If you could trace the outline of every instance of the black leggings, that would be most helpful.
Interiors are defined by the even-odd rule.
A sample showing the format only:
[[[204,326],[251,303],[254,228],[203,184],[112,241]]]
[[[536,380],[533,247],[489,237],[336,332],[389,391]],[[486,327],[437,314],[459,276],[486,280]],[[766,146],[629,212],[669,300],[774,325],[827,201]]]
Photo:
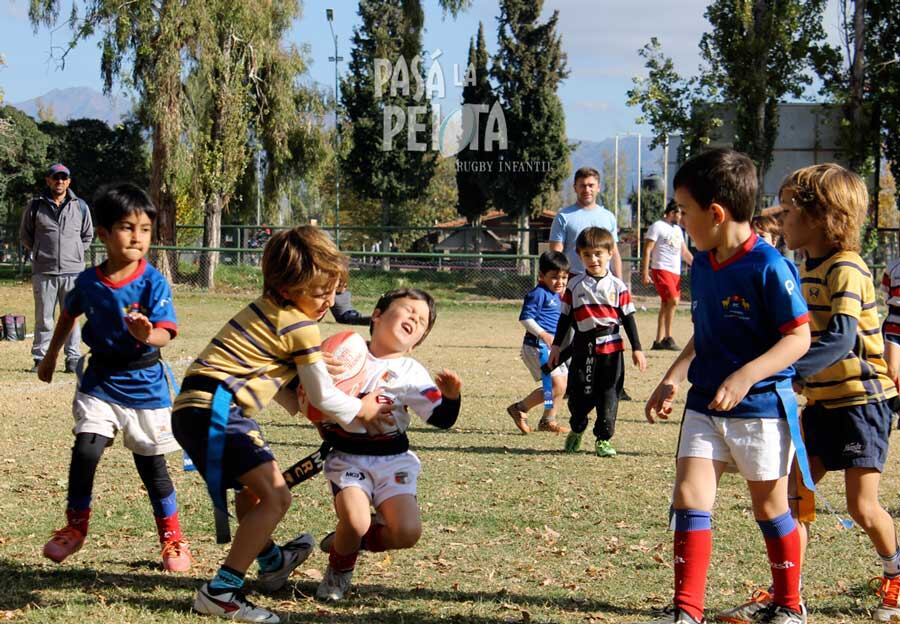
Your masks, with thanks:
[[[91,496],[97,468],[104,449],[112,443],[112,439],[98,434],[90,433],[81,433],[76,436],[73,447],[69,473],[68,492],[69,500],[83,500]],[[160,500],[172,494],[174,487],[168,473],[166,461],[163,455],[147,456],[133,454],[134,463],[151,500]]]
[[[593,429],[594,436],[600,440],[609,440],[614,436],[619,398],[624,382],[624,359],[622,351],[610,354],[578,354],[574,356],[569,372],[568,383],[568,405],[570,413],[570,425],[573,432],[582,433],[587,428],[589,412],[596,408],[597,415]]]

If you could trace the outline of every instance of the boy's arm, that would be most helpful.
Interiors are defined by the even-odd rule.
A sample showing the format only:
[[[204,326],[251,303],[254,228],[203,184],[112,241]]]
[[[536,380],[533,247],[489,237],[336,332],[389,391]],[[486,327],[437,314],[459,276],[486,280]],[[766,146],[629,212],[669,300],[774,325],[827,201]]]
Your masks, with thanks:
[[[830,318],[828,326],[817,342],[812,343],[808,351],[794,365],[797,375],[802,378],[809,377],[830,366],[837,362],[853,349],[857,337],[858,319],[845,314],[835,314]]]
[[[39,379],[48,383],[52,380],[59,352],[77,321],[75,316],[63,309],[56,324],[48,349],[39,366],[37,372]]]
[[[809,323],[805,322],[783,333],[781,339],[770,349],[733,373],[722,383],[713,399],[708,406],[710,410],[729,411],[741,402],[751,387],[756,383],[784,369],[796,361],[810,348],[810,332]]]
[[[361,399],[349,396],[337,388],[328,372],[324,361],[318,360],[314,363],[298,365],[297,370],[301,385],[310,403],[322,412],[335,419],[343,427],[349,425],[356,417],[365,422],[380,422],[390,426],[394,421],[390,413],[391,405],[379,404],[380,389],[373,391]]]
[[[667,419],[671,411],[671,406],[679,386],[687,377],[690,365],[695,356],[694,340],[692,336],[653,392],[645,405],[645,416],[649,423],[655,423],[654,412],[658,418]]]
[[[538,310],[538,304],[537,297],[530,292],[525,298],[519,316],[519,320],[527,332],[544,341],[548,346],[552,344],[553,340],[553,335],[543,329],[535,320]]]
[[[632,348],[632,357],[633,363],[642,373],[646,368],[646,359],[643,352],[638,334],[637,326],[634,317],[634,312],[623,316],[622,320],[622,324]]]
[[[441,403],[432,410],[427,422],[432,425],[442,429],[448,429],[454,425],[458,418],[461,405],[461,380],[458,374],[451,370],[443,369],[435,378],[435,383],[441,392],[442,398]]]

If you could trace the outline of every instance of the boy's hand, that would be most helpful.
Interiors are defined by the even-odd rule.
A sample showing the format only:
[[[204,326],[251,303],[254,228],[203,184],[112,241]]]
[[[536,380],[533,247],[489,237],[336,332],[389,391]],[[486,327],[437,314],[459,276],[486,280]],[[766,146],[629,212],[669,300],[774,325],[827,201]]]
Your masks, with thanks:
[[[130,334],[143,344],[148,344],[151,333],[153,329],[153,325],[146,316],[139,312],[131,312],[123,318]]]
[[[632,356],[632,360],[634,365],[638,368],[640,372],[644,372],[647,366],[646,357],[642,351],[633,351]]]
[[[323,351],[322,354],[326,367],[327,371],[333,378],[338,376],[345,372],[347,369],[346,363],[335,358],[331,352]]]
[[[647,271],[642,274],[642,283],[643,285],[648,286],[652,284],[652,280],[650,275]]]
[[[752,385],[752,381],[740,369],[727,377],[719,387],[713,399],[708,405],[709,409],[725,412],[729,411],[739,404],[746,395]]]
[[[540,339],[549,347],[553,345],[554,336],[547,332],[543,332],[540,336]]]
[[[367,430],[369,430],[369,425],[383,425],[390,426],[396,424],[391,413],[392,409],[392,404],[385,401],[382,397],[382,393],[381,389],[377,389],[361,397],[362,406],[356,417],[360,420]]]
[[[560,349],[558,345],[551,345],[547,366],[551,369],[555,368],[558,362],[560,353]]]
[[[678,389],[678,384],[667,380],[663,379],[655,389],[645,405],[645,417],[650,424],[657,422],[652,413],[656,412],[656,418],[660,419],[667,420],[672,410],[672,405]]]
[[[448,369],[442,369],[435,377],[435,382],[442,395],[452,400],[459,399],[462,383],[461,379],[457,373]]]
[[[56,365],[57,360],[56,356],[50,356],[48,353],[41,361],[37,370],[37,375],[40,380],[49,384],[52,380]]]

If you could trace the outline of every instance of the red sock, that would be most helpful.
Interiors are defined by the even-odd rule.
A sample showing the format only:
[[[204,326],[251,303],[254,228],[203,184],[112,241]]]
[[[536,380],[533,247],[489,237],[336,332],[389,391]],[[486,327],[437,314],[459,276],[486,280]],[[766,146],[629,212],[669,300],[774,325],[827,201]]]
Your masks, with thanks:
[[[334,571],[341,572],[349,571],[354,569],[358,556],[358,551],[356,552],[345,555],[338,553],[332,544],[329,554],[329,565]]]
[[[700,623],[703,619],[706,579],[712,551],[712,532],[710,526],[710,513],[693,510],[675,510],[674,564],[675,586],[674,604]]]
[[[361,548],[370,552],[382,552],[387,550],[384,540],[385,526],[372,521],[368,530],[361,540]]]
[[[177,511],[171,515],[165,518],[155,517],[160,543],[172,541],[182,541],[183,539]]]
[[[84,535],[86,536],[88,532],[89,520],[91,513],[90,508],[82,510],[67,509],[66,514],[68,526],[75,528]]]
[[[799,587],[801,570],[800,561],[801,552],[799,534],[795,520],[787,513],[782,516],[769,521],[758,521],[765,538],[766,546],[772,574],[774,593],[773,599],[775,603],[793,610],[797,612],[801,612]]]

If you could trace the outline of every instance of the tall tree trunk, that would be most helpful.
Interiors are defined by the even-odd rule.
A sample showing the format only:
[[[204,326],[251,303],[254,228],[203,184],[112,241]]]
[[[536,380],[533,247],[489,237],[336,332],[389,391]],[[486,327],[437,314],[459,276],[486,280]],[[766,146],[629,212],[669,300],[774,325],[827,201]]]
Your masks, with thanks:
[[[756,201],[756,211],[759,212],[763,207],[764,184],[767,164],[766,113],[767,92],[766,75],[766,56],[761,54],[754,61],[755,66],[753,70],[756,78],[760,83],[757,90],[756,96],[758,100],[755,104],[755,121],[754,136],[752,142],[758,164],[757,174],[758,178],[758,187]],[[754,37],[757,42],[764,38],[766,14],[769,9],[767,0],[756,0],[754,7]]]
[[[151,198],[157,208],[157,244],[167,246],[174,246],[176,242],[176,203],[166,180],[169,153],[163,137],[166,132],[165,121],[161,121],[152,128],[152,146],[150,192]],[[177,252],[173,251],[158,253],[152,259],[156,267],[170,283],[174,282],[177,276]]]
[[[866,6],[866,0],[854,0],[854,17],[853,54],[849,79],[849,100],[846,106],[845,116],[851,125],[851,134],[856,144],[851,152],[849,165],[851,169],[859,169],[864,160],[864,155],[867,151],[865,146],[869,134],[865,129],[865,121],[863,115],[863,108],[865,73],[865,40],[866,22],[865,18]]]
[[[526,207],[519,213],[518,224],[518,236],[519,240],[518,255],[527,255],[530,251],[529,211]],[[517,263],[518,267],[517,272],[522,275],[527,275],[531,273],[530,259],[520,258]]]
[[[389,225],[389,206],[386,200],[382,199],[382,236],[381,251],[388,254],[391,250],[391,235],[389,230],[387,229]],[[381,257],[381,265],[383,271],[390,271],[390,257],[386,255]]]
[[[483,235],[482,218],[480,215],[475,218],[473,223],[474,231],[474,253],[477,254],[476,263],[479,270],[481,269],[483,264],[482,249],[482,237]]]
[[[215,272],[219,259],[219,252],[214,250],[220,247],[221,242],[222,196],[215,195],[207,202],[204,219],[204,226],[203,245],[206,249],[201,256],[199,276],[200,276],[200,287],[211,289],[215,287]]]

